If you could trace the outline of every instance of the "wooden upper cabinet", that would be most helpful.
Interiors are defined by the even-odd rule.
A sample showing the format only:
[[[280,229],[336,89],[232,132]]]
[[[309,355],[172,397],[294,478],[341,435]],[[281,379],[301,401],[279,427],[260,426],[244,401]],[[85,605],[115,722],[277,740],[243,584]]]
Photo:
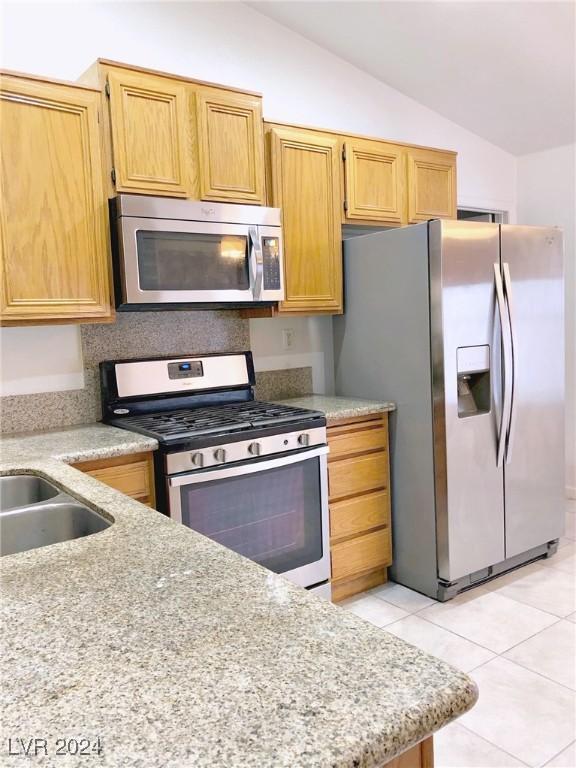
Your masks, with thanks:
[[[340,145],[338,137],[309,130],[274,126],[270,130],[271,205],[282,208],[285,269],[285,300],[280,307],[281,312],[319,313],[342,313],[343,304],[342,289],[342,263],[340,197]]]
[[[189,107],[186,87],[180,81],[172,81],[168,78],[121,70],[111,70],[107,76],[107,86],[110,104],[113,160],[116,190],[122,192],[140,192],[182,197],[191,196],[190,177],[191,150],[189,136]]]
[[[13,325],[51,321],[103,320],[110,317],[109,264],[107,210],[102,173],[98,111],[100,94],[93,89],[7,74],[0,74],[0,149],[1,301],[0,312],[2,324]]]
[[[240,201],[260,204],[264,203],[264,173],[262,111],[260,98],[208,88],[201,88],[196,95],[196,102],[198,133],[198,148],[200,172],[200,197],[207,200]]]
[[[344,201],[345,221],[359,220],[398,224],[403,221],[405,208],[405,159],[402,147],[389,143],[348,137],[343,144],[343,152],[345,171],[345,196]]]
[[[408,218],[409,224],[434,218],[456,218],[457,212],[456,187],[456,157],[454,153],[430,149],[407,147],[408,175]]]
[[[106,90],[107,178],[113,168],[115,181],[109,182],[110,195],[123,192],[241,203],[263,204],[265,199],[264,166],[264,146],[261,96],[176,75],[100,59],[81,77],[82,81]]]

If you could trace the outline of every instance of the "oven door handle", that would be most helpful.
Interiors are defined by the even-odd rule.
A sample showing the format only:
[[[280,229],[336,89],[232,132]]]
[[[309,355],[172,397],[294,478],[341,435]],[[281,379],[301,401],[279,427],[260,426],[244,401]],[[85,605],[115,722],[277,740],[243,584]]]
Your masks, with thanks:
[[[231,477],[252,474],[263,471],[302,462],[308,459],[327,455],[329,451],[328,445],[269,460],[244,463],[219,469],[208,469],[169,478],[168,483],[171,488],[223,479]]]

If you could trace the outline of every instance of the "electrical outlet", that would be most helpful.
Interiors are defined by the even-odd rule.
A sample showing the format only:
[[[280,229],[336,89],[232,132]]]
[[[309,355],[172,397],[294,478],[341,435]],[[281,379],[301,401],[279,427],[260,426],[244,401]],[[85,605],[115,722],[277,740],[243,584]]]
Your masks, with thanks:
[[[282,329],[282,342],[284,350],[288,350],[292,348],[294,343],[294,329],[290,328]]]

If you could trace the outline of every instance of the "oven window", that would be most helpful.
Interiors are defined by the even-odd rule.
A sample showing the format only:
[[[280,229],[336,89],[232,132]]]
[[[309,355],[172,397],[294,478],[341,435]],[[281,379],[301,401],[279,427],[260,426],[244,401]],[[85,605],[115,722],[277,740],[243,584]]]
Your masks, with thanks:
[[[249,290],[247,237],[243,236],[176,232],[163,232],[138,230],[136,234],[137,246],[139,283],[141,290],[160,291]]]
[[[320,560],[322,556],[322,527],[320,473],[319,459],[315,457],[295,464],[220,480],[188,485],[181,488],[182,523],[279,574]]]

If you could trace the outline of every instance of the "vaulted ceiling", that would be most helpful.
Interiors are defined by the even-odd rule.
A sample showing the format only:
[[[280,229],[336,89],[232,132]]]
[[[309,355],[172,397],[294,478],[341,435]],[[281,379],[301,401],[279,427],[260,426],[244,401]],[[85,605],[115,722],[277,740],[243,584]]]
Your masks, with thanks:
[[[392,2],[369,0],[365,2],[298,2],[281,0],[272,2],[249,2],[250,6],[414,99],[512,153],[520,155],[575,141],[576,84],[575,46],[576,4],[571,1],[468,2],[460,0],[449,2]]]

